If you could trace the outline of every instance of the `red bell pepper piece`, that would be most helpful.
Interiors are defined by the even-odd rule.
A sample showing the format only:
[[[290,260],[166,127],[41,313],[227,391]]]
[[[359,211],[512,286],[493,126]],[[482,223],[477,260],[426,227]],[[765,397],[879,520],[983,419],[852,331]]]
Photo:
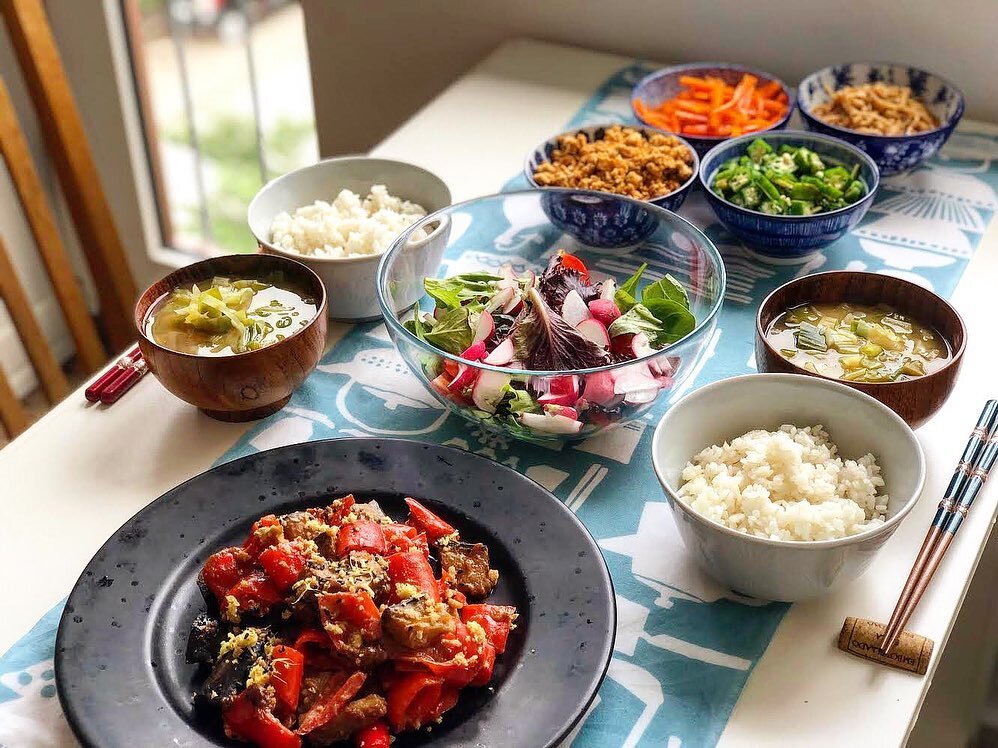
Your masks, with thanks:
[[[488,684],[492,677],[497,655],[497,648],[490,643],[486,643],[482,649],[478,662],[478,668],[473,679],[470,681],[470,685],[477,686],[483,686]]]
[[[348,676],[340,672],[330,680],[325,689],[311,709],[300,716],[297,734],[305,735],[325,725],[338,715],[360,690],[367,677],[365,673],[358,671]]]
[[[394,553],[407,551],[412,545],[419,532],[416,528],[409,525],[396,523],[388,524],[382,526],[382,530],[386,541],[388,553]]]
[[[512,628],[512,623],[516,616],[516,609],[511,606],[501,606],[485,604],[473,604],[464,606],[461,610],[461,617],[464,623],[475,621],[484,629],[487,638],[500,655],[505,651],[508,636]]]
[[[393,603],[401,601],[397,594],[397,584],[404,584],[412,585],[422,592],[434,602],[439,602],[440,596],[437,581],[427,558],[421,551],[411,551],[402,553],[397,553],[388,557],[388,575],[392,585],[391,598]]]
[[[353,523],[341,526],[337,539],[337,555],[341,557],[345,556],[351,551],[367,551],[373,554],[385,555],[388,549],[385,534],[381,524],[368,520],[359,520]]]
[[[229,590],[228,594],[234,596],[238,602],[240,610],[265,615],[275,603],[280,602],[283,598],[280,592],[263,572],[252,572],[241,580]]]
[[[304,629],[295,640],[294,649],[302,651],[309,645],[317,645],[324,648],[328,648],[329,642],[328,636],[324,631],[317,629]]]
[[[351,493],[334,501],[327,509],[328,518],[326,523],[332,526],[341,524],[344,519],[351,511],[355,503],[355,498]]]
[[[307,555],[305,551],[297,541],[290,542],[283,541],[275,545],[265,548],[259,555],[258,561],[276,587],[284,591],[288,590],[298,579],[306,567]]]
[[[276,542],[276,539],[272,540],[270,535],[266,541],[257,536],[257,531],[267,527],[281,524],[275,515],[271,514],[263,517],[256,521],[252,526],[247,540],[244,542],[243,547],[252,557],[256,558],[264,548]]]
[[[388,720],[396,732],[408,729],[417,729],[425,723],[440,700],[443,680],[425,673],[415,672],[402,675],[388,687],[386,695]]]
[[[442,639],[432,646],[413,652],[399,654],[397,661],[397,669],[405,671],[426,671],[449,684],[460,687],[470,684],[476,677],[487,642],[478,641],[471,636],[463,623],[457,620],[453,637],[448,641],[457,641],[456,645],[448,644]]]
[[[273,669],[270,682],[274,689],[279,711],[284,715],[296,714],[302,681],[304,668],[304,656],[300,651],[284,645],[273,647],[271,660]]]
[[[361,729],[355,735],[355,748],[389,748],[391,741],[391,737],[388,725],[386,722],[380,720]]]
[[[416,500],[411,498],[405,499],[410,511],[408,523],[426,533],[428,539],[432,542],[455,532],[455,528],[432,512]]]
[[[201,575],[204,582],[219,601],[223,602],[230,589],[238,583],[250,570],[252,562],[241,548],[235,547],[221,550],[209,557],[203,566]]]
[[[347,629],[358,630],[365,641],[372,641],[382,638],[381,613],[369,593],[361,592],[324,593],[317,597],[321,620],[334,646],[341,644],[347,636]],[[337,626],[341,631],[335,634],[329,629]]]
[[[576,256],[559,249],[559,260],[562,267],[568,270],[574,270],[579,272],[583,280],[587,283],[590,281],[589,271],[583,261]]]
[[[225,731],[228,736],[241,739],[265,748],[301,748],[301,738],[285,726],[272,714],[258,707],[250,699],[245,690],[224,710],[223,717]]]

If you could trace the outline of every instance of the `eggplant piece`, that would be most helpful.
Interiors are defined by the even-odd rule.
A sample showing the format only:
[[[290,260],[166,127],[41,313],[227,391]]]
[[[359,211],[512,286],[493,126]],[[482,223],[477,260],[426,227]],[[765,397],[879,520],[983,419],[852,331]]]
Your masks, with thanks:
[[[205,612],[201,612],[197,615],[192,624],[187,643],[185,656],[186,662],[192,664],[196,663],[213,664],[218,655],[219,649],[227,635],[229,628],[227,624]]]
[[[261,636],[257,643],[241,650],[236,657],[229,653],[218,659],[210,673],[194,697],[195,710],[199,712],[211,712],[220,710],[234,699],[245,688],[249,672],[256,660],[263,654],[265,637]]]

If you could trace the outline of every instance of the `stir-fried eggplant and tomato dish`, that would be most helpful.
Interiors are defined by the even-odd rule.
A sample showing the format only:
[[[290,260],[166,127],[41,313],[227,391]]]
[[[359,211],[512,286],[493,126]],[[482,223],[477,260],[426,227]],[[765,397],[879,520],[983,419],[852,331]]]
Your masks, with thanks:
[[[361,748],[388,748],[394,734],[431,726],[457,703],[462,688],[487,686],[518,614],[514,607],[482,603],[498,581],[498,572],[490,568],[488,547],[462,541],[458,530],[414,499],[406,499],[410,512],[404,524],[391,520],[375,502],[357,503],[350,494],[321,507],[258,519],[242,546],[223,549],[207,559],[198,581],[212,612],[200,614],[194,622],[187,645],[187,661],[202,664],[208,673],[194,698],[196,711],[207,719],[221,720],[228,737],[266,748],[337,745],[343,741]]]
[[[540,276],[529,270],[518,274],[507,264],[494,273],[479,272],[424,280],[425,291],[436,302],[433,312],[418,312],[404,326],[419,339],[468,363],[438,357],[430,362],[427,373],[436,392],[487,422],[494,420],[518,433],[579,434],[587,423],[599,426],[621,419],[623,407],[649,404],[661,389],[671,384],[674,362],[665,356],[623,367],[581,375],[524,376],[522,372],[555,372],[594,368],[645,358],[684,337],[697,326],[685,287],[669,274],[639,287],[648,265],[643,264],[619,288],[613,278],[596,281],[580,258],[559,249]],[[510,373],[479,368],[475,363],[509,369]]]

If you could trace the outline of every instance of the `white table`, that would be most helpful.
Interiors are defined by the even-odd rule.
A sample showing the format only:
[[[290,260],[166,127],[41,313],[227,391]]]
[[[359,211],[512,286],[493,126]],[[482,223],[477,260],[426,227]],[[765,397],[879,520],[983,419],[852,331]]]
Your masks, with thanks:
[[[0,652],[5,651],[43,614],[69,591],[83,567],[107,537],[135,512],[171,487],[208,468],[248,427],[211,420],[167,393],[153,377],[147,377],[124,399],[105,413],[85,403],[82,387],[0,453],[0,578],[5,600],[0,618]],[[971,339],[959,383],[945,410],[917,433],[930,463],[924,499],[884,549],[872,569],[846,591],[817,601],[793,606],[749,680],[721,739],[720,746],[902,745],[911,730],[940,658],[936,656],[924,679],[870,664],[835,649],[835,637],[846,615],[885,620],[972,425],[988,393],[994,396],[994,356],[989,363],[980,341],[994,338],[991,306],[998,269],[998,228],[992,226],[953,298],[965,317]],[[526,151],[549,134],[557,131],[606,77],[627,62],[622,58],[519,40],[505,45],[435,99],[372,152],[424,164],[448,181],[456,201],[495,191],[518,170]],[[985,490],[909,626],[934,640],[941,654],[998,510],[998,489]],[[344,329],[331,330],[331,345]]]

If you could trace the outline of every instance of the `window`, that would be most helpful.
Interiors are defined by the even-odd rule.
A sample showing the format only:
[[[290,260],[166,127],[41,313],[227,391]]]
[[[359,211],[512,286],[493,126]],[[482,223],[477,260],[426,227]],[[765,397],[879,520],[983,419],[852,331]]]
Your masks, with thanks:
[[[162,244],[194,257],[221,253],[256,251],[255,243],[246,226],[246,207],[262,184],[281,173],[316,160],[317,150],[307,50],[300,5],[286,0],[121,0],[124,20]]]

